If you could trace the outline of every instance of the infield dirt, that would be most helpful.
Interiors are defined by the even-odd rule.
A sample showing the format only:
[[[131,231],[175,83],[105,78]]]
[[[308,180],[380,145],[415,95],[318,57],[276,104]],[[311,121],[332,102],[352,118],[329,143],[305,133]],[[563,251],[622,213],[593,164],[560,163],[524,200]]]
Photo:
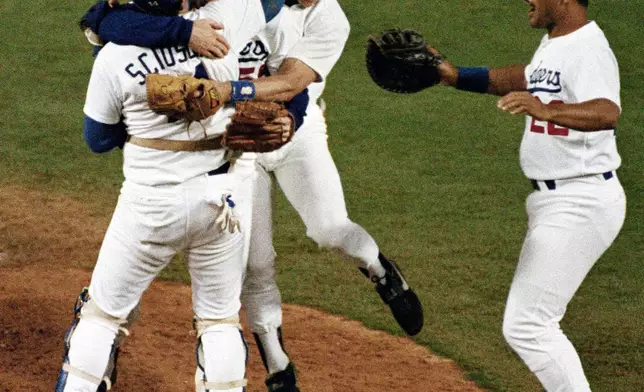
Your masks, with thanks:
[[[97,254],[109,217],[94,215],[84,203],[60,196],[52,196],[19,187],[2,187],[0,191],[0,392],[52,391],[55,383],[63,350],[63,336],[71,319],[74,300],[83,286],[89,283],[92,272],[82,266],[91,265]],[[284,334],[287,349],[297,365],[302,392],[421,392],[482,391],[472,382],[464,380],[462,370],[453,362],[436,356],[411,340],[368,329],[360,323],[302,306],[284,305]],[[119,361],[118,385],[112,391],[193,391],[194,353],[195,338],[191,328],[190,286],[167,282],[155,282],[143,298],[141,315],[124,346]],[[256,348],[251,337],[248,372],[249,392],[265,391],[263,381],[265,374]]]

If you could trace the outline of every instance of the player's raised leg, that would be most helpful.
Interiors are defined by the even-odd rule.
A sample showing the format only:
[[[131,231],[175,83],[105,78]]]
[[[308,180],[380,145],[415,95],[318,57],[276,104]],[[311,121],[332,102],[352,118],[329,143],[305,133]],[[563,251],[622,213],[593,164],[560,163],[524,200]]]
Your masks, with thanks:
[[[564,192],[561,196],[556,193],[535,192],[529,197],[527,205],[530,216],[529,227],[510,292],[504,317],[503,332],[506,340],[535,374],[548,392],[589,392],[590,388],[576,350],[561,329],[559,323],[565,313],[567,305],[593,265],[613,241],[622,226],[625,214],[625,200],[619,183],[615,179],[607,182],[590,193],[585,189],[576,195]],[[569,202],[576,197],[577,203]]]
[[[309,134],[294,138],[286,159],[276,165],[274,171],[280,187],[307,227],[307,234],[321,246],[339,250],[358,261],[361,269],[374,283],[377,291],[384,302],[388,304],[396,320],[409,335],[420,333],[423,323],[422,307],[419,300],[403,276],[396,264],[380,253],[378,246],[370,234],[359,225],[349,219],[339,174],[328,148],[325,122],[321,117],[318,122],[305,125]]]

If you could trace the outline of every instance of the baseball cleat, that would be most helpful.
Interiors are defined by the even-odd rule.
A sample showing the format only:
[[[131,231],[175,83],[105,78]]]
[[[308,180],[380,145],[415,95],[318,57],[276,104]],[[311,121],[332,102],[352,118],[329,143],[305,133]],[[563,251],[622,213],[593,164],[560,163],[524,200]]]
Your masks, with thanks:
[[[419,333],[422,329],[424,320],[422,306],[419,299],[412,289],[410,288],[397,264],[390,260],[380,253],[379,259],[386,272],[383,284],[382,279],[372,278],[376,286],[376,290],[382,299],[390,308],[395,319],[401,327],[408,335],[413,336]]]
[[[296,371],[293,363],[291,361],[284,370],[269,375],[266,380],[265,383],[268,389],[268,392],[299,392],[297,385],[296,375]]]

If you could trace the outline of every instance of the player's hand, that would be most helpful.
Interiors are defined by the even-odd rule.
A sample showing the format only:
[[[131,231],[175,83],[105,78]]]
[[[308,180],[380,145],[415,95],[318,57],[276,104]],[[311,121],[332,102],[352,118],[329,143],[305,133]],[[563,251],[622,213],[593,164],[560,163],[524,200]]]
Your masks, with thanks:
[[[212,59],[217,58],[222,58],[227,55],[230,48],[230,46],[221,34],[219,34],[217,30],[223,29],[223,25],[216,22],[203,19],[194,22],[193,28],[189,43],[189,47],[202,56],[207,57]]]
[[[497,107],[503,111],[513,114],[526,114],[531,116],[537,120],[541,120],[548,121],[549,112],[548,105],[543,104],[539,99],[528,92],[511,92],[498,100]]]
[[[272,123],[281,126],[281,130],[283,135],[283,141],[286,142],[290,137],[290,136],[294,131],[294,122],[290,114],[289,116],[280,117],[276,118]]]
[[[111,8],[112,7],[119,5],[119,0],[109,0],[108,2]]]
[[[441,63],[437,65],[437,66],[441,80],[440,82],[442,85],[455,86],[458,79],[458,71],[456,67],[450,62],[445,58]],[[427,46],[428,51],[435,55],[440,55],[440,52],[431,46]]]

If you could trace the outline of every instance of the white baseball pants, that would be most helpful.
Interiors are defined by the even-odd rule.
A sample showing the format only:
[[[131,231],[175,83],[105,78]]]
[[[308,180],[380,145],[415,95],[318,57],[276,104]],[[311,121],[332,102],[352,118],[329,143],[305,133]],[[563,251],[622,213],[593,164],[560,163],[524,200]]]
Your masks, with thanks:
[[[281,189],[306,226],[308,234],[319,246],[338,249],[357,260],[362,267],[369,269],[370,264],[378,261],[379,248],[373,238],[360,226],[349,220],[339,174],[328,148],[325,122],[321,113],[309,113],[303,126],[295,135],[293,141],[277,151],[257,155],[257,175],[254,186],[253,214],[248,266],[242,295],[242,299],[252,332],[260,334],[274,330],[282,324],[281,298],[275,279],[275,252],[273,247],[272,224],[272,185],[270,172],[274,173]]]
[[[85,390],[98,385],[90,378],[103,379],[109,357],[109,353],[121,323],[136,306],[156,275],[169,264],[176,254],[183,251],[192,281],[192,297],[194,313],[197,318],[205,320],[221,320],[236,316],[239,311],[243,262],[242,258],[243,236],[239,233],[232,234],[219,228],[215,221],[222,210],[222,195],[230,192],[234,185],[226,174],[212,176],[200,176],[179,185],[148,187],[125,181],[117,206],[103,242],[89,288],[90,299],[106,317],[87,317],[83,308],[81,320],[71,338],[68,364],[91,377],[77,377],[72,371],[68,376],[64,392]],[[246,350],[237,325],[227,324],[206,331],[200,339],[204,341],[205,361],[204,366],[208,381],[225,383],[242,379],[245,371]],[[233,371],[223,375],[215,357],[225,357]],[[224,390],[238,392],[242,387]],[[218,346],[217,339],[220,335],[223,339]]]
[[[529,219],[528,230],[508,297],[503,324],[503,333],[507,341],[537,377],[548,392],[587,392],[591,390],[583,371],[581,361],[572,344],[560,329],[560,322],[571,299],[592,267],[617,236],[625,218],[625,195],[621,185],[616,177],[606,180],[601,175],[571,180],[559,181],[555,190],[548,190],[545,186],[529,195],[526,206]]]

